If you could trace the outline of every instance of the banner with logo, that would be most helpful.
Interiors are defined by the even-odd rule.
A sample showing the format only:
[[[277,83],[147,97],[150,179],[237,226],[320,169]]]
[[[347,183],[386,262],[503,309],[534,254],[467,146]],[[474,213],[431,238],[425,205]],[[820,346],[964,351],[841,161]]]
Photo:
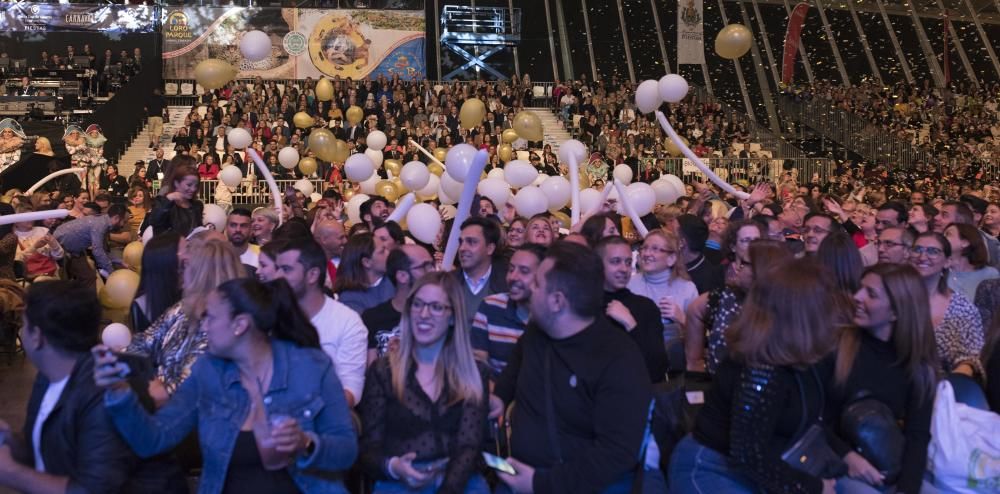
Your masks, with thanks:
[[[153,7],[142,5],[91,5],[69,4],[46,4],[23,2],[5,3],[0,7],[0,32],[25,32],[88,31],[146,33],[155,32],[155,13]]]
[[[704,12],[702,0],[678,0],[678,64],[705,64],[704,49],[704,37],[703,28]]]
[[[397,75],[403,79],[421,79],[425,77],[425,16],[423,11],[348,10],[286,8],[280,9],[212,8],[189,7],[163,10],[163,54],[165,79],[194,79],[194,66],[208,58],[225,59],[239,69],[239,78],[294,79],[325,77],[358,78]],[[238,47],[241,34],[253,30],[259,30],[269,34],[272,41],[272,56],[254,63],[243,59]]]

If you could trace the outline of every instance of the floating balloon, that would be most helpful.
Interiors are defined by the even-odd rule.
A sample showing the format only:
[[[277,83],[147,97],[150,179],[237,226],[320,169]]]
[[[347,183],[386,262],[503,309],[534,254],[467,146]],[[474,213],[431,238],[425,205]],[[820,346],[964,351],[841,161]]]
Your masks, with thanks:
[[[369,157],[364,154],[358,153],[346,158],[344,169],[347,179],[356,182],[362,182],[371,177],[374,172],[374,166]]]
[[[139,284],[140,277],[136,272],[125,269],[120,269],[111,273],[106,282],[104,288],[106,298],[109,308],[127,308],[131,303]]]
[[[394,179],[400,175],[402,164],[400,160],[392,159],[385,159],[383,162],[383,166],[388,173],[390,173]]]
[[[670,156],[677,157],[682,156],[683,152],[680,146],[679,146],[672,140],[668,137],[666,140],[666,144],[665,149]],[[687,138],[681,137],[681,139],[685,146],[689,146],[689,142]]]
[[[310,176],[317,171],[318,165],[315,159],[310,157],[305,157],[300,160],[298,164],[298,168],[303,175],[307,177]]]
[[[305,129],[313,126],[315,122],[313,118],[308,113],[304,112],[297,112],[293,117],[293,124],[298,128]]]
[[[517,133],[514,129],[505,129],[501,135],[501,139],[503,143],[507,144],[511,144],[515,142],[519,137]]]
[[[668,205],[674,203],[681,195],[677,193],[675,187],[668,181],[663,179],[659,179],[650,184],[654,192],[657,204]]]
[[[227,216],[223,208],[216,204],[205,204],[203,208],[203,225],[207,226],[210,225],[214,226],[217,231],[223,231],[225,227]]]
[[[251,147],[247,149],[246,154],[258,169],[259,176],[263,177],[271,194],[275,211],[283,211],[283,206],[282,195],[272,174],[256,150]],[[279,215],[279,227],[283,222],[281,215]]]
[[[626,185],[632,182],[633,176],[633,171],[628,165],[620,164],[614,167],[613,174],[614,178],[619,180]]]
[[[387,220],[397,222],[405,221],[405,217],[409,210],[414,204],[416,200],[414,193],[408,193],[398,201],[395,208],[390,215]]]
[[[314,187],[311,181],[304,179],[300,179],[293,184],[293,189],[303,193],[306,196],[310,196],[314,191]]]
[[[460,197],[463,187],[462,182],[456,181],[450,174],[446,174],[441,177],[440,185],[441,183],[441,190],[445,192],[448,197],[453,198]]]
[[[406,216],[406,220],[409,231],[414,238],[421,242],[428,244],[433,244],[437,238],[440,231],[442,221],[439,212],[430,204],[422,203],[412,206]]]
[[[686,96],[689,90],[689,86],[686,80],[681,76],[677,74],[667,74],[658,81],[658,91],[661,99],[668,103],[677,103],[683,100]]]
[[[721,178],[702,162],[700,158],[692,151],[688,147],[676,133],[662,112],[656,111],[656,117],[662,128],[675,144],[680,143],[685,145],[680,146],[683,153],[694,165],[714,183],[727,193],[731,194],[739,199],[746,199],[751,195],[744,191],[738,190]]]
[[[730,59],[735,59],[740,57],[747,53],[751,47],[753,37],[751,31],[745,26],[741,24],[730,24],[721,29],[715,40],[715,50],[717,54],[723,58]]]
[[[574,160],[574,158],[577,164],[585,162],[587,158],[587,148],[583,143],[575,139],[570,139],[563,142],[559,145],[558,155],[561,162],[568,163]]]
[[[487,178],[497,178],[504,181],[504,170],[501,168],[492,168],[487,174]]]
[[[641,217],[651,213],[656,203],[656,195],[654,189],[648,184],[641,182],[631,183],[626,189],[626,193],[629,201],[636,214]]]
[[[346,112],[346,119],[350,124],[355,125],[359,123],[363,120],[364,114],[363,110],[359,107],[355,105],[351,105]]]
[[[598,209],[602,200],[602,195],[600,191],[592,188],[581,190],[580,195],[581,211],[588,212]]]
[[[382,151],[387,143],[387,136],[383,132],[378,130],[373,130],[366,138],[366,143],[368,148],[373,149],[377,151]]]
[[[345,141],[338,139],[334,140],[334,151],[332,156],[333,160],[330,162],[339,163],[344,163],[350,155],[350,149],[348,145]]]
[[[349,221],[353,224],[361,223],[362,220],[360,216],[360,206],[371,197],[365,194],[356,194],[349,199],[345,208],[348,216]]]
[[[528,186],[520,189],[514,197],[513,202],[518,215],[528,218],[547,211],[548,207],[548,201],[544,193],[538,187],[532,186]]]
[[[463,143],[454,146],[448,150],[445,161],[447,174],[458,182],[465,182],[473,161],[478,151],[471,145]]]
[[[447,194],[443,188],[439,186],[439,188],[437,192],[438,200],[441,204],[446,205],[451,205],[455,204],[459,201],[453,198]]]
[[[282,167],[286,169],[294,169],[299,162],[300,156],[297,150],[292,147],[283,147],[278,154],[278,160]]]
[[[124,351],[131,343],[132,337],[130,329],[125,325],[121,323],[110,323],[102,332],[102,343],[113,351],[118,352]]]
[[[502,163],[506,163],[510,161],[513,157],[513,149],[511,144],[506,143],[499,145],[498,151],[498,155]]]
[[[335,144],[336,138],[331,131],[325,128],[312,129],[307,139],[308,148],[313,151],[319,158],[325,161],[332,162],[335,155]]]
[[[198,63],[195,69],[195,78],[198,84],[207,89],[212,90],[221,88],[227,84],[235,78],[237,71],[233,66],[223,60],[215,59],[207,59]]]
[[[433,152],[434,158],[443,163],[446,159],[448,149],[443,147],[436,147]]]
[[[615,179],[613,182],[614,187],[618,193],[620,206],[624,213],[631,221],[633,226],[640,237],[644,238],[648,235],[648,231],[642,222],[640,216],[632,206],[624,186],[620,180]]]
[[[664,180],[672,185],[678,197],[683,197],[686,193],[686,188],[684,182],[680,178],[676,176],[671,174],[663,175],[660,180]]]
[[[399,196],[399,192],[395,185],[390,180],[381,180],[376,183],[375,190],[376,194],[383,197],[391,202],[395,202]]]
[[[459,120],[462,128],[467,129],[472,129],[481,125],[486,116],[487,111],[484,102],[477,98],[470,98],[462,104],[459,115]]]
[[[258,30],[254,30],[243,34],[239,44],[240,51],[246,60],[251,62],[255,62],[263,60],[269,57],[272,51],[272,44],[269,36],[263,32]]]
[[[568,180],[561,176],[548,176],[539,186],[540,190],[544,193],[548,201],[548,210],[557,210],[562,208],[570,201],[571,195],[571,186]]]
[[[330,101],[334,95],[334,87],[330,80],[322,76],[317,82],[315,89],[316,97],[319,101]]]
[[[123,261],[126,266],[135,270],[141,269],[141,262],[143,250],[143,243],[140,241],[133,241],[126,245],[123,251]]]
[[[419,191],[427,185],[430,179],[430,173],[427,166],[418,161],[411,161],[403,166],[399,173],[399,177],[403,184],[408,189],[414,191]]]
[[[422,200],[432,200],[437,196],[440,185],[440,178],[436,175],[432,174],[428,174],[428,183],[422,188],[415,191],[418,198]]]
[[[535,114],[527,110],[523,110],[515,115],[513,123],[513,129],[519,137],[522,137],[530,141],[540,141],[544,139],[542,124],[540,118]]]
[[[369,148],[364,151],[364,153],[371,161],[373,165],[376,169],[382,166],[383,160],[383,152]]]
[[[373,173],[369,178],[359,183],[360,190],[363,194],[374,195],[376,194],[376,187],[378,183],[381,179],[377,173]]]
[[[245,149],[252,144],[253,139],[250,133],[245,129],[237,127],[231,129],[228,133],[228,142],[236,149]]]
[[[231,164],[222,168],[218,175],[218,179],[223,182],[226,186],[235,188],[240,184],[243,178],[242,172],[240,170],[237,166]]]
[[[517,188],[528,186],[534,182],[538,175],[537,169],[529,162],[525,160],[513,160],[505,165],[504,170],[504,178],[512,187]]]
[[[410,191],[402,182],[398,175],[390,180],[396,187],[399,192],[400,196]]]
[[[646,80],[639,84],[635,92],[635,100],[636,106],[641,113],[649,113],[655,111],[663,103],[659,93],[657,80]]]
[[[498,209],[504,206],[510,193],[510,185],[501,178],[488,178],[479,182],[477,189],[480,195],[484,196],[490,199]]]

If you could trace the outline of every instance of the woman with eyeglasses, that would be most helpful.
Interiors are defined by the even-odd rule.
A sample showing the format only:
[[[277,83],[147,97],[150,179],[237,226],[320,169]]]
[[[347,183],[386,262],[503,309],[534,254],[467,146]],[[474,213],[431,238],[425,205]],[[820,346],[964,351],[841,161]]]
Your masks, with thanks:
[[[417,280],[404,307],[400,324],[399,350],[378,359],[369,369],[365,384],[365,398],[360,405],[363,427],[360,463],[366,472],[376,479],[374,493],[403,492],[489,493],[489,487],[476,470],[487,414],[488,373],[480,369],[473,356],[459,282],[449,273],[431,272]]]
[[[687,272],[685,265],[680,259],[681,242],[677,234],[660,229],[650,232],[645,238],[639,250],[638,263],[638,271],[632,275],[627,287],[632,293],[646,297],[656,303],[665,328],[663,339],[668,342],[680,338],[686,321],[685,312],[689,303],[698,297],[698,291]]]
[[[940,364],[944,371],[964,374],[972,377],[984,375],[979,356],[984,344],[984,334],[981,316],[975,307],[961,292],[952,290],[948,285],[948,266],[952,251],[950,243],[943,235],[933,232],[927,232],[918,236],[910,250],[910,264],[916,269],[923,279],[929,295],[929,303]]]
[[[967,224],[952,223],[946,227],[943,233],[951,245],[952,253],[948,281],[948,286],[953,290],[960,292],[969,300],[975,300],[976,291],[981,282],[992,279],[1000,278],[1000,272],[995,268],[988,265],[989,253],[985,242],[979,230],[974,226]]]

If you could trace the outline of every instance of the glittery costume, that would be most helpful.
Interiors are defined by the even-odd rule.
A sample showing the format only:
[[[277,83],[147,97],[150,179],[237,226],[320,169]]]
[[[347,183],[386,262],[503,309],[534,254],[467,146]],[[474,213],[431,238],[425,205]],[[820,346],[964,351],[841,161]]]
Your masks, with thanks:
[[[91,197],[95,197],[99,188],[100,178],[107,163],[103,155],[103,146],[107,140],[103,135],[101,127],[96,124],[91,124],[86,130],[87,160],[86,158],[87,174],[86,179],[87,189],[90,193]]]
[[[70,157],[72,167],[86,167],[89,156],[85,135],[83,129],[76,125],[69,125],[64,132],[63,141],[68,154]],[[85,173],[77,177],[81,183],[85,183],[86,178]]]
[[[0,120],[0,172],[19,161],[21,156],[21,152],[26,140],[26,136],[18,122],[11,118]]]

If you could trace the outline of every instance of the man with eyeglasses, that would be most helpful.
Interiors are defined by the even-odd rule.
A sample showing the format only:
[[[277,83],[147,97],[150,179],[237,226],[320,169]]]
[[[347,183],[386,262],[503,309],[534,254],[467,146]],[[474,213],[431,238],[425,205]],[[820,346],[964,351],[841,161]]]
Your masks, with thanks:
[[[414,244],[405,244],[391,250],[387,258],[385,276],[395,288],[395,295],[390,299],[364,311],[361,316],[363,324],[368,330],[368,365],[384,354],[393,346],[398,344],[399,326],[401,315],[411,288],[418,279],[428,272],[435,271],[434,259],[425,248]]]
[[[910,247],[913,243],[915,236],[911,229],[899,227],[884,228],[879,234],[876,243],[878,250],[878,262],[882,263],[901,264],[908,262],[910,254]]]
[[[840,226],[833,217],[824,213],[811,213],[806,216],[804,225],[802,229],[802,238],[804,245],[806,254],[815,254],[823,240],[831,233],[838,230]]]

